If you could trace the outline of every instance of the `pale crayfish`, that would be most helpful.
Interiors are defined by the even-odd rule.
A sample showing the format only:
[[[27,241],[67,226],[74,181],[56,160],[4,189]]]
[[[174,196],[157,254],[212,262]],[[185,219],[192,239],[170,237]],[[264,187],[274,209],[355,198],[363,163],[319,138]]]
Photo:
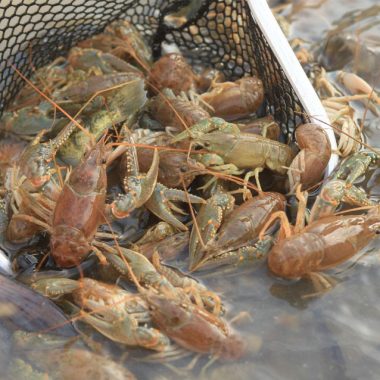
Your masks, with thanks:
[[[33,288],[48,297],[55,299],[61,297],[65,294],[72,294],[75,303],[83,309],[81,317],[83,321],[87,323],[111,340],[131,346],[139,346],[158,351],[162,351],[168,348],[169,344],[169,339],[157,330],[151,327],[146,326],[150,321],[148,305],[140,295],[128,292],[114,285],[106,284],[87,278],[78,281],[62,278],[53,278],[45,280],[40,280],[31,285]],[[76,306],[71,305],[71,309],[76,312],[78,311]]]
[[[288,145],[268,139],[262,136],[253,134],[240,132],[238,125],[225,122],[222,118],[213,118],[203,121],[182,132],[173,139],[173,143],[188,138],[195,144],[221,157],[224,163],[232,166],[232,170],[241,169],[253,169],[245,175],[245,184],[251,176],[255,175],[257,183],[260,189],[258,175],[265,167],[280,174],[288,174],[291,190],[300,182],[305,188],[314,185],[319,181],[331,155],[330,143],[324,130],[316,124],[302,124],[296,128],[296,139],[301,150],[296,156]]]
[[[264,234],[269,225],[279,218],[281,224],[277,242],[268,254],[268,267],[273,274],[288,279],[296,279],[306,277],[311,278],[317,289],[327,289],[331,287],[331,283],[319,272],[333,267],[351,258],[369,243],[380,231],[380,224],[379,207],[375,206],[365,215],[350,215],[328,216],[312,222],[308,226],[304,227],[306,204],[306,198],[298,186],[297,196],[300,203],[297,216],[297,222],[295,226],[291,226],[284,212],[280,211],[274,213],[267,222],[260,233],[260,239],[264,239]]]

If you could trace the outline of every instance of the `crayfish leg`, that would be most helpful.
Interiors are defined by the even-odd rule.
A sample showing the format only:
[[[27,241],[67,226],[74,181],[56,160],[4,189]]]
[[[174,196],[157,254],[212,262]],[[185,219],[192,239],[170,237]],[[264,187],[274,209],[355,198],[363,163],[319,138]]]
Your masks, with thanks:
[[[294,230],[295,234],[300,232],[304,229],[305,225],[305,219],[307,205],[308,193],[307,191],[303,192],[301,191],[302,187],[301,183],[297,185],[296,194],[297,199],[299,203],[298,208],[296,220],[296,224]]]
[[[323,274],[315,272],[312,272],[307,275],[307,278],[311,280],[313,286],[316,291],[313,293],[308,294],[302,297],[305,298],[311,298],[315,297],[320,296],[329,291],[337,284],[337,281],[330,276]]]
[[[99,260],[101,265],[107,265],[107,263],[108,263],[106,258],[104,254],[97,248],[93,246],[92,247],[92,248],[95,254]]]
[[[280,219],[280,226],[279,239],[287,238],[293,235],[292,227],[285,212],[283,211],[277,211],[272,214],[261,230],[259,234],[259,240],[264,240],[266,236],[264,236],[266,232],[276,219]]]
[[[259,194],[263,193],[261,185],[259,178],[259,175],[264,169],[260,167],[256,168],[252,171],[250,171],[245,175],[244,179],[243,196],[244,200],[250,199],[252,198],[252,194],[251,193],[248,189],[248,183],[249,179],[253,176],[255,177],[256,183],[258,190]]]

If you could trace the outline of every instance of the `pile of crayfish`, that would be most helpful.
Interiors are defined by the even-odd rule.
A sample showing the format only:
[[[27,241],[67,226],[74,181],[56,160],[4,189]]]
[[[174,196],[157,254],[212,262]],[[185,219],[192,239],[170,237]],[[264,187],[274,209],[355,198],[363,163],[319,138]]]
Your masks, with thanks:
[[[160,352],[163,358],[178,358],[178,348],[234,361],[244,356],[245,342],[223,317],[226,310],[220,296],[195,279],[197,271],[214,270],[221,266],[249,265],[266,259],[270,275],[293,280],[309,277],[319,294],[333,287],[333,281],[322,272],[353,257],[380,231],[380,210],[358,184],[370,168],[378,164],[378,156],[369,150],[358,150],[342,160],[336,170],[323,182],[324,172],[332,153],[328,136],[318,124],[304,123],[296,127],[294,141],[290,141],[273,117],[265,115],[265,89],[261,80],[253,75],[229,82],[221,72],[210,68],[192,67],[180,53],[168,53],[154,62],[150,48],[132,25],[125,21],[115,21],[101,34],[80,42],[69,54],[36,71],[30,81],[14,68],[28,83],[0,119],[1,143],[0,147],[1,177],[0,240],[12,263],[12,272],[18,280],[57,302],[70,317],[83,322],[114,342]],[[360,213],[334,214],[343,203],[364,208]],[[187,266],[187,274],[167,264],[181,255]],[[309,211],[308,192],[319,188],[319,193]],[[288,219],[294,204],[298,207],[296,217]]]

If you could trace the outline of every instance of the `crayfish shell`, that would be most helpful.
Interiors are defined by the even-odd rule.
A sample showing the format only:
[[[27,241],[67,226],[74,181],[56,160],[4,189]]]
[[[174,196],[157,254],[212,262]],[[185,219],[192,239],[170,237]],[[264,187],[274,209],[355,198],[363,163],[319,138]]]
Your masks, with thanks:
[[[317,124],[308,123],[298,126],[295,133],[297,143],[301,150],[293,160],[288,171],[288,175],[290,184],[290,189],[293,190],[298,183],[302,184],[302,188],[306,189],[317,184],[322,177],[331,155],[331,147],[329,139],[325,131]]]
[[[218,83],[214,85],[214,89],[207,93],[201,95],[202,100],[209,104],[214,110],[214,116],[220,117],[228,121],[234,120],[248,116],[258,110],[264,100],[264,89],[262,81],[256,77],[245,77],[233,82]]]
[[[172,53],[164,56],[154,63],[152,67],[147,81],[153,90],[152,92],[156,92],[165,88],[170,88],[178,96],[182,91],[186,92],[195,87],[195,81],[196,77],[192,69],[187,63],[182,55],[176,53]]]

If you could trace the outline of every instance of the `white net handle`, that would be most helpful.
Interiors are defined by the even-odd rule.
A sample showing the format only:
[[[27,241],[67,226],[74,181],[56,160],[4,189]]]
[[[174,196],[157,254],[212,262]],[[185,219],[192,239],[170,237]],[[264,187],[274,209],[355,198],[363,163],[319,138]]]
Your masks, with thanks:
[[[252,17],[259,26],[273,52],[277,58],[284,72],[308,115],[313,123],[320,125],[327,133],[331,146],[332,151],[337,151],[337,145],[333,129],[330,125],[330,121],[324,108],[319,98],[287,40],[271,11],[267,4],[266,0],[247,0],[251,11]],[[333,153],[326,169],[325,176],[329,176],[336,166],[338,162],[338,155]]]

